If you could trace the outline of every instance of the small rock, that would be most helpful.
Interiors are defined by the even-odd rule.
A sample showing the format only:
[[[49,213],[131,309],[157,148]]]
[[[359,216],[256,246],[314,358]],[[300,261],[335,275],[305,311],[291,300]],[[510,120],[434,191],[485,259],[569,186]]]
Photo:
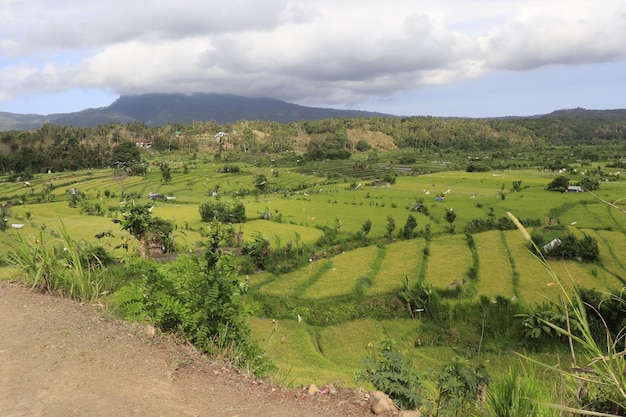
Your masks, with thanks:
[[[372,409],[373,413],[378,415],[379,414],[393,410],[386,398],[383,398],[378,401],[372,404]]]
[[[280,341],[284,344],[286,341],[287,340],[285,336],[282,336]]]
[[[373,391],[371,394],[371,399],[373,402],[377,402],[383,399],[387,399],[388,398],[387,396],[384,392],[380,391]]]
[[[156,333],[156,331],[155,327],[149,324],[146,324],[144,331],[146,335],[150,337],[154,337]]]
[[[309,385],[308,394],[312,396],[320,393],[320,389],[314,384]]]

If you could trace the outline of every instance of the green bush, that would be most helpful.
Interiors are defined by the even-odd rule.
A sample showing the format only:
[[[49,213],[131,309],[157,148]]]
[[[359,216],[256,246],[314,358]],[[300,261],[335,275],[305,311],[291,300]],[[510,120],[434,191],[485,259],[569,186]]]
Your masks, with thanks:
[[[369,382],[377,389],[386,393],[400,408],[407,409],[416,409],[421,405],[422,401],[420,390],[420,378],[415,368],[408,357],[396,350],[394,341],[390,339],[384,339],[378,343],[377,350],[372,356],[365,359],[363,369],[358,371],[355,378],[357,382]]]
[[[221,222],[236,223],[240,223],[245,222],[246,218],[244,204],[240,202],[226,202],[215,199],[209,200],[201,204],[199,208],[200,215],[203,222],[210,222],[216,219]]]
[[[191,256],[180,256],[173,262],[160,264],[152,263],[148,268],[144,267],[143,277],[119,290],[117,300],[119,311],[127,318],[138,320],[149,320],[164,331],[172,332],[179,331],[203,352],[224,354],[234,359],[239,366],[251,369],[257,375],[262,375],[270,369],[269,363],[260,349],[251,339],[248,319],[250,312],[246,301],[247,281],[239,278],[234,255],[223,251],[227,232],[215,221],[210,231],[204,235],[206,251],[201,259]]]

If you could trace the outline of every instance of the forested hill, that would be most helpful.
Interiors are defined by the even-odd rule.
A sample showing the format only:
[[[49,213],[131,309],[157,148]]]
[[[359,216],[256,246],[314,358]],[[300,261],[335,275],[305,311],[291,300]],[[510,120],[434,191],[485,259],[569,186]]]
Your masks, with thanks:
[[[596,110],[591,110],[580,108],[575,108],[573,109],[567,109],[555,111],[539,117],[569,119],[573,118],[578,119],[590,119],[612,121],[622,121],[626,120],[626,109]]]
[[[328,118],[338,118],[392,116],[378,113],[355,110],[343,110],[302,106],[271,98],[252,98],[229,94],[198,94],[189,95],[177,94],[148,94],[132,96],[122,96],[109,106],[95,109],[89,109],[74,113],[54,114],[45,116],[39,115],[26,115],[7,113],[0,113],[0,130],[23,130],[37,128],[46,123],[62,126],[91,127],[113,123],[145,123],[148,127],[163,126],[171,123],[188,124],[194,121],[215,121],[220,124],[233,123],[240,120],[259,120],[286,123],[304,120],[318,120]]]
[[[141,122],[99,124],[95,127],[59,126],[47,123],[37,129],[0,131],[0,172],[21,174],[111,166],[118,162],[112,152],[124,143],[132,148],[144,147],[146,154],[156,158],[161,153],[183,152],[188,155],[215,155],[221,159],[246,160],[296,160],[303,162],[348,159],[355,154],[372,162],[382,158],[404,165],[415,163],[419,158],[441,162],[441,166],[475,170],[512,168],[518,166],[539,166],[548,169],[564,169],[571,163],[610,161],[616,167],[626,166],[626,120],[573,117],[550,117],[507,119],[476,119],[421,117],[344,117],[281,123],[270,121],[242,119],[233,123],[220,124],[213,120],[185,124],[177,123],[151,127]],[[149,108],[145,114],[153,114]],[[122,107],[124,101],[115,105]]]

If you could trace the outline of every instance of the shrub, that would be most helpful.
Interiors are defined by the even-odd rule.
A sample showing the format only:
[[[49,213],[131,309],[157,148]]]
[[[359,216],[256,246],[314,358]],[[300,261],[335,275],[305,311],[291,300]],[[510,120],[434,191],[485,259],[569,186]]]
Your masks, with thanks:
[[[377,389],[382,391],[389,395],[400,408],[407,409],[417,409],[420,405],[422,401],[420,391],[420,381],[417,372],[410,359],[395,349],[395,342],[390,339],[384,339],[378,343],[377,350],[372,356],[367,358],[364,362],[364,368],[357,372],[356,377],[357,382],[362,381],[369,382]]]
[[[224,354],[234,359],[238,365],[252,369],[256,375],[262,375],[269,370],[269,363],[260,349],[251,339],[248,319],[250,312],[245,299],[248,287],[247,281],[240,278],[237,271],[234,255],[223,250],[227,237],[227,232],[219,223],[214,222],[210,230],[204,234],[203,244],[206,250],[201,258],[190,256],[181,256],[171,263],[145,263],[142,278],[129,284],[118,292],[117,302],[119,310],[125,317],[137,320],[149,320],[163,330],[171,332],[179,331],[203,352]]]
[[[199,210],[201,218],[203,222],[210,222],[216,219],[221,222],[238,223],[245,222],[246,218],[244,204],[240,202],[233,202],[231,203],[218,200],[208,200],[200,205]]]
[[[418,224],[415,218],[412,214],[409,214],[408,216],[402,232],[402,237],[405,239],[409,239],[413,237],[413,233]]]

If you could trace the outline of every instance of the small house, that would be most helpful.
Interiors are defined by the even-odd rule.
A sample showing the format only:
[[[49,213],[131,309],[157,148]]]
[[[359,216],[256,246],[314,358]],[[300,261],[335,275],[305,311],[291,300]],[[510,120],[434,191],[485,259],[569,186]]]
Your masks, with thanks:
[[[135,142],[135,145],[140,148],[146,149],[151,148],[152,144],[152,141],[148,139],[139,139],[139,140]]]
[[[583,192],[584,190],[582,186],[568,186],[567,191],[568,192]]]
[[[549,252],[556,247],[562,246],[561,245],[562,243],[560,239],[558,238],[556,238],[551,241],[543,246],[543,248],[542,248],[544,253],[548,253]]]

